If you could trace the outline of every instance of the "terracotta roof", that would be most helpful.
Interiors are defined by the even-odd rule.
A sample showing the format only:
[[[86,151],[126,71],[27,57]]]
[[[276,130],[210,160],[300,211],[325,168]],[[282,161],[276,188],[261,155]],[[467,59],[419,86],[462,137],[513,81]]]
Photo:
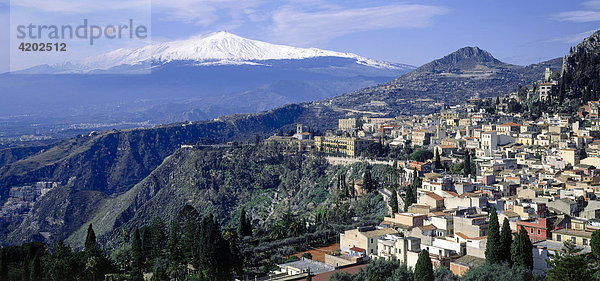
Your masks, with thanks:
[[[458,197],[459,195],[457,193],[450,191],[442,191],[454,197]]]
[[[438,229],[433,225],[427,225],[425,226],[419,226],[418,228],[422,230],[433,230]]]
[[[432,172],[430,173],[426,173],[425,172],[424,177],[430,179],[434,179],[442,177],[442,174]]]
[[[464,256],[451,262],[453,263],[460,264],[468,267],[471,268],[485,263],[486,261],[485,259],[473,256],[467,255]]]
[[[514,126],[519,126],[519,127],[522,125],[512,122],[508,122],[510,123],[506,123],[498,126],[509,126],[513,127]]]
[[[456,232],[455,235],[458,236],[463,239],[468,239],[468,237],[464,234],[460,232]]]
[[[362,248],[358,247],[353,247],[349,249],[349,250],[357,252],[365,252],[366,250]]]
[[[440,196],[432,192],[428,192],[426,195],[432,198],[437,201],[439,201],[443,200],[443,197]]]

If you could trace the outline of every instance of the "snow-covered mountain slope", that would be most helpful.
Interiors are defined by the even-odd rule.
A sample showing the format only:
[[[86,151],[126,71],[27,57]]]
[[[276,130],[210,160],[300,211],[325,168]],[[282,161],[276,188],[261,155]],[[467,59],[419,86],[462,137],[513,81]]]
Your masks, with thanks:
[[[400,64],[394,64],[366,58],[354,54],[323,50],[315,48],[300,48],[289,46],[273,44],[241,37],[231,33],[220,31],[201,36],[196,36],[189,39],[154,44],[135,49],[118,49],[107,53],[82,60],[53,66],[53,68],[60,70],[71,70],[79,72],[98,70],[105,70],[115,67],[126,65],[158,65],[176,61],[184,61],[193,62],[199,65],[269,65],[268,60],[297,60],[322,57],[333,57],[353,59],[358,64],[380,69],[399,70],[413,70],[412,66]]]

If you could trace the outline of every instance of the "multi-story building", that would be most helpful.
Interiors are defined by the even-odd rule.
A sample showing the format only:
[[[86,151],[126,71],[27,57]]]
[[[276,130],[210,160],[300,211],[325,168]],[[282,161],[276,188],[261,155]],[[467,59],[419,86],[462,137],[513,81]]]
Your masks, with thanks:
[[[374,142],[374,140],[366,139],[361,139],[353,137],[331,136],[315,136],[314,139],[315,146],[317,150],[323,152],[331,154],[336,154],[354,157],[359,156],[362,151],[370,144]]]
[[[567,229],[560,229],[552,232],[552,240],[558,242],[570,241],[574,242],[577,246],[589,247],[591,238],[592,232],[579,230]]]
[[[454,219],[454,230],[455,234],[461,233],[467,237],[472,238],[486,236],[488,230],[487,215],[476,215],[456,216]]]
[[[378,252],[378,240],[387,235],[393,234],[397,234],[398,232],[391,228],[362,227],[359,228],[348,230],[343,233],[340,233],[340,250],[345,252],[349,252],[351,248],[356,247],[360,248],[365,250],[368,255],[376,255]]]
[[[348,118],[346,119],[339,119],[338,122],[338,128],[341,130],[348,130],[357,129],[360,127],[360,123],[359,119],[355,118]]]
[[[430,132],[426,130],[417,130],[413,132],[412,142],[413,146],[423,146],[421,147],[427,146],[430,144],[431,132]]]

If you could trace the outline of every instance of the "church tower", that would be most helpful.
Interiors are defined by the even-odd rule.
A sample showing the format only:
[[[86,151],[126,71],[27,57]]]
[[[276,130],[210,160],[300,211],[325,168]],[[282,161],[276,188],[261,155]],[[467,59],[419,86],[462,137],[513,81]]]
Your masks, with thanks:
[[[551,73],[550,68],[546,67],[545,70],[544,76],[545,78],[545,82],[549,82],[550,80]]]

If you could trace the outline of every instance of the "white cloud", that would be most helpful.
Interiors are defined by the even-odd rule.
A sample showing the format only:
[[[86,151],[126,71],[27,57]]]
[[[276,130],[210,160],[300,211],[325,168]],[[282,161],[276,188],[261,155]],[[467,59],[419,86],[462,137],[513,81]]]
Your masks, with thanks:
[[[553,38],[551,41],[556,42],[558,42],[570,44],[579,43],[591,35],[595,32],[595,30],[591,30],[591,31],[582,32],[577,34],[572,34]]]
[[[581,4],[585,7],[589,9],[600,10],[600,0],[590,0],[592,1],[587,1]]]
[[[572,11],[564,12],[560,13],[555,16],[555,19],[562,21],[581,22],[587,22],[600,21],[600,12],[596,11],[590,11],[578,10],[576,11]]]
[[[331,9],[313,12],[303,12],[292,6],[286,6],[274,11],[272,32],[286,42],[304,45],[324,41],[347,34],[355,32],[393,28],[421,28],[431,25],[433,16],[448,14],[448,9],[435,6],[400,4],[364,8],[344,9]]]
[[[153,8],[160,10],[167,16],[166,20],[197,24],[203,26],[208,26],[216,23],[225,18],[232,21],[237,21],[245,19],[252,20],[256,18],[255,14],[259,13],[256,8],[262,4],[265,0],[246,0],[242,1],[238,0],[152,0]]]
[[[146,9],[150,7],[150,0],[130,0],[126,1],[118,0],[104,0],[100,1],[96,0],[13,0],[9,3],[14,7],[20,7],[45,12],[61,13],[78,14],[82,14],[94,12],[98,12],[123,10]]]

